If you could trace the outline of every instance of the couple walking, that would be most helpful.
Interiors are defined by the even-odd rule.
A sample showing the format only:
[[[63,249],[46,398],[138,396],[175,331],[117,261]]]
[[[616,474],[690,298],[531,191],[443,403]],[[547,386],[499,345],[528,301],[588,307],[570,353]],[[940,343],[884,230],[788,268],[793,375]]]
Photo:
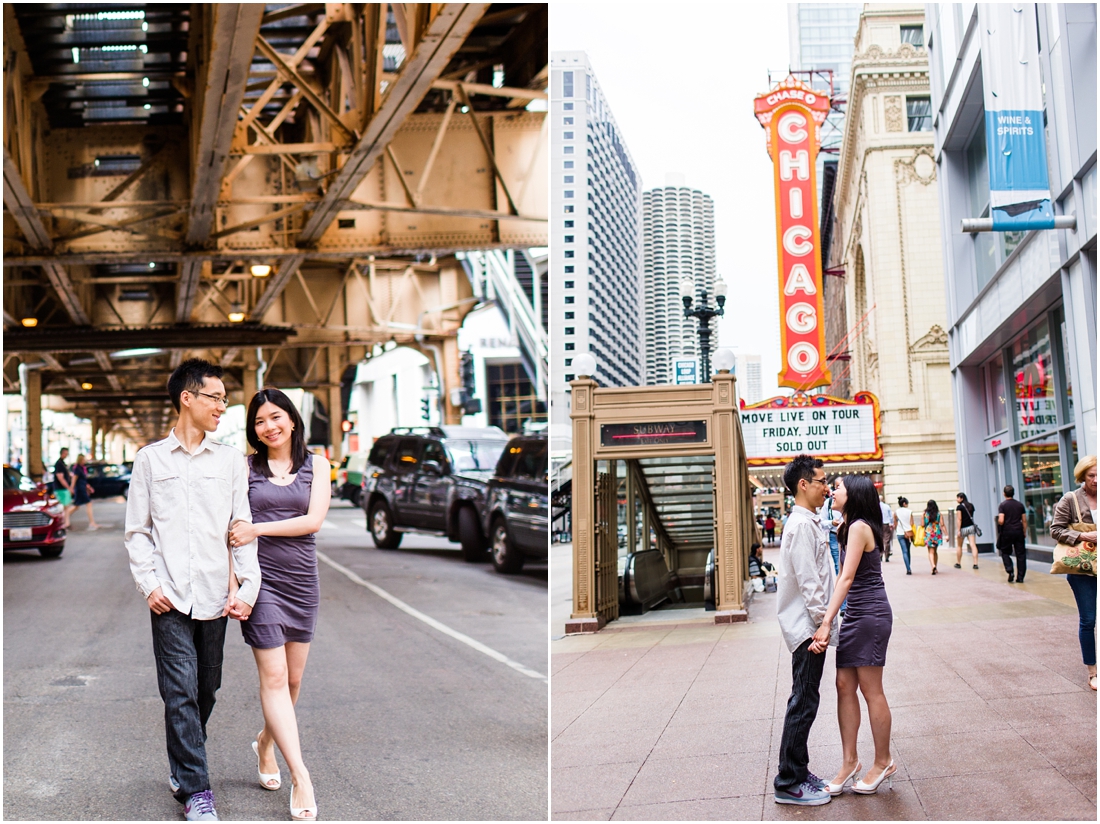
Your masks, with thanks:
[[[310,776],[302,760],[294,711],[320,605],[314,535],[320,528],[331,501],[327,461],[306,451],[302,419],[284,392],[264,388],[252,398],[247,415],[247,440],[256,452],[247,462],[239,450],[211,438],[228,403],[221,368],[198,358],[181,363],[168,380],[168,391],[179,417],[168,437],[142,448],[135,457],[126,513],[125,541],[133,577],[150,610],[159,691],[164,702],[170,785],[188,820],[218,820],[208,772],[205,745],[208,723],[220,684],[227,618],[237,619],[257,664],[264,727],[252,743],[261,788],[279,790],[281,778],[273,749],[277,744],[291,772],[290,812],[293,820],[316,820],[317,808]]]
[[[792,691],[787,707],[780,747],[779,771],[773,782],[775,803],[807,806],[824,805],[850,785],[857,794],[872,794],[897,771],[890,753],[891,714],[881,683],[892,623],[892,613],[882,580],[883,522],[879,499],[870,477],[854,475],[836,479],[832,506],[844,516],[837,530],[840,572],[835,581],[829,546],[828,527],[816,513],[831,492],[821,461],[803,453],[790,462],[784,469],[784,482],[796,501],[781,538],[777,615],[784,640],[792,654]],[[809,771],[808,736],[819,706],[819,687],[828,646],[836,646],[837,709],[844,761],[832,781],[824,781]],[[858,689],[867,704],[875,752],[873,763],[865,772],[857,751],[860,710]],[[834,622],[848,599],[839,633]]]

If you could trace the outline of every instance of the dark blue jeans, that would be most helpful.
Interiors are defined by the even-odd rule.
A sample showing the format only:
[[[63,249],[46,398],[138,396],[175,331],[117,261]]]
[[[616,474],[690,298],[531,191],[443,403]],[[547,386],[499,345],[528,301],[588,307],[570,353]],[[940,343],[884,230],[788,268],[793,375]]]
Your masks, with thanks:
[[[183,804],[194,794],[210,789],[205,749],[206,725],[215,703],[215,694],[220,687],[227,618],[199,621],[174,609],[162,615],[150,611],[159,690],[165,705],[165,725],[170,771],[181,787],[174,797]]]
[[[905,536],[904,532],[900,532],[897,536],[898,542],[901,548],[903,559],[907,572],[911,571],[910,551],[911,547],[910,540]]]
[[[807,743],[809,734],[817,713],[820,701],[819,688],[826,656],[825,652],[817,654],[808,651],[812,638],[803,642],[792,654],[792,691],[788,702],[780,745],[779,762],[779,772],[772,783],[776,791],[795,790],[807,778],[809,759]]]
[[[1084,663],[1087,667],[1096,665],[1095,629],[1097,606],[1097,580],[1095,575],[1073,574],[1067,574],[1066,578],[1072,590],[1076,600],[1079,612],[1079,639]]]

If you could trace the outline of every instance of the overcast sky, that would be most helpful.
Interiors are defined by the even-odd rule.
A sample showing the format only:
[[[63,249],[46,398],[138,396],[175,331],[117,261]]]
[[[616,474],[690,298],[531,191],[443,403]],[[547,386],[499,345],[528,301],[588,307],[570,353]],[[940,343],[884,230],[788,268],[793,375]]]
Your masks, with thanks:
[[[765,146],[765,133],[753,115],[753,96],[767,90],[768,70],[784,73],[788,66],[787,5],[779,3],[594,3],[552,2],[550,10],[550,51],[585,50],[641,176],[644,190],[666,185],[666,173],[683,173],[685,185],[702,190],[714,199],[717,269],[730,286],[725,317],[720,320],[719,344],[747,354],[761,354],[764,398],[778,394],[779,348],[778,289],[772,168]]]

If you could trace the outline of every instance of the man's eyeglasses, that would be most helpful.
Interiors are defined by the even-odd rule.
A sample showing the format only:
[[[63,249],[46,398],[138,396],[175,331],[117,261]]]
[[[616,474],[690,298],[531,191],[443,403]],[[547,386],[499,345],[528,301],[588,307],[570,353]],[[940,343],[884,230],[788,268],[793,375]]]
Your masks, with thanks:
[[[810,480],[811,482],[820,483],[824,485],[828,489],[830,485],[827,478],[811,478]]]
[[[228,398],[224,396],[219,396],[203,392],[193,392],[192,394],[208,397],[216,403],[224,407],[228,407]]]

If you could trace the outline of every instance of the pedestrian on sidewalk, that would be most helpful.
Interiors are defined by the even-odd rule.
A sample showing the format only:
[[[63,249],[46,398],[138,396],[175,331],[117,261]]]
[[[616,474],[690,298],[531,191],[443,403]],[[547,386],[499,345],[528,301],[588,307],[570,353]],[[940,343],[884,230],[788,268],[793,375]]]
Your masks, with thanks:
[[[1074,470],[1074,478],[1080,485],[1078,489],[1067,493],[1055,507],[1050,530],[1051,537],[1057,542],[1074,546],[1083,543],[1091,543],[1094,560],[1097,537],[1097,459],[1095,455],[1089,455],[1080,459]],[[1097,690],[1097,675],[1095,637],[1095,626],[1097,606],[1097,582],[1094,562],[1090,570],[1067,574],[1066,578],[1073,592],[1079,611],[1079,639],[1083,660],[1088,672],[1088,684],[1093,690]],[[1082,531],[1074,528],[1074,523],[1093,525],[1091,530]]]
[[[220,685],[227,616],[247,621],[261,584],[255,541],[228,548],[227,536],[234,520],[250,521],[247,469],[242,451],[211,438],[228,403],[220,367],[200,359],[188,359],[168,379],[168,392],[179,418],[167,438],[144,447],[135,456],[126,509],[125,542],[133,578],[149,606],[159,691],[163,700],[171,787],[188,820],[218,820],[208,772],[205,744],[208,724]],[[237,589],[230,593],[231,576]]]
[[[965,493],[959,492],[957,496],[956,519],[956,559],[955,568],[961,569],[964,542],[968,539],[973,559],[973,569],[979,569],[978,562],[978,550],[975,537],[978,532],[978,528],[973,519],[975,507],[969,502]]]
[[[925,541],[931,568],[931,574],[936,576],[938,564],[938,547],[943,543],[944,527],[942,515],[935,500],[929,500],[922,516],[922,527],[924,531]]]
[[[904,497],[898,497],[898,506],[894,513],[894,524],[898,542],[901,548],[907,575],[911,575],[911,544],[913,536],[912,517],[912,512],[909,508],[909,501]]]
[[[776,522],[770,513],[769,513],[764,522],[764,527],[766,535],[766,539],[769,545],[773,545],[775,541],[775,532]]]
[[[826,538],[815,512],[824,502],[828,488],[822,461],[801,453],[784,468],[784,483],[796,500],[781,536],[777,601],[777,616],[785,643],[792,654],[792,690],[787,706],[780,746],[778,773],[773,782],[775,803],[808,806],[823,805],[831,800],[822,780],[809,771],[808,736],[818,710],[820,699],[819,688],[825,660],[825,649],[815,652],[809,650],[815,633],[824,626],[828,646],[836,643],[836,624],[822,622],[833,592],[834,576]]]
[[[884,562],[889,562],[892,551],[892,547],[894,534],[894,528],[893,523],[894,519],[892,510],[885,501],[881,494],[878,499],[882,518],[882,535],[883,557]]]
[[[73,489],[72,474],[65,461],[69,452],[68,448],[63,447],[59,453],[59,457],[54,467],[54,494],[63,507],[63,527],[66,529],[70,528],[70,515],[75,509],[72,503],[73,499]]]
[[[999,528],[997,543],[1008,578],[1008,583],[1023,583],[1027,569],[1027,558],[1025,540],[1027,525],[1026,510],[1020,502],[1014,499],[1014,486],[1006,485],[1003,489],[1004,499],[998,509],[997,521]],[[1013,569],[1013,554],[1016,558],[1016,570]]]
[[[305,427],[299,412],[286,394],[275,388],[265,388],[252,397],[247,413],[246,436],[255,453],[249,459],[249,499],[253,520],[236,522],[229,533],[231,547],[258,540],[258,557],[263,584],[248,621],[240,624],[245,642],[252,647],[258,670],[264,727],[251,745],[256,755],[260,786],[267,790],[279,790],[282,781],[274,751],[277,744],[291,772],[290,816],[295,820],[316,820],[318,812],[311,778],[302,756],[295,710],[318,614],[320,600],[315,537],[326,517],[331,497],[328,461],[321,455],[310,455],[305,442]]]
[[[876,495],[873,483],[866,475],[851,475],[836,481],[834,501],[844,516],[844,522],[837,533],[841,547],[841,571],[820,628],[815,633],[810,650],[824,652],[830,641],[828,626],[839,612],[841,603],[847,598],[848,604],[840,630],[836,658],[837,709],[843,752],[841,769],[826,788],[830,795],[839,795],[851,781],[856,794],[874,794],[884,780],[890,779],[896,770],[890,751],[891,712],[881,683],[892,626],[892,614],[881,573],[883,542],[880,501]],[[875,761],[861,779],[855,780],[863,768],[856,749],[860,723],[859,690],[866,702],[875,750]]]
[[[78,454],[76,462],[73,468],[74,484],[73,511],[86,505],[89,523],[88,530],[93,532],[100,527],[95,521],[90,495],[94,493],[94,489],[88,481],[88,473],[85,454]]]

